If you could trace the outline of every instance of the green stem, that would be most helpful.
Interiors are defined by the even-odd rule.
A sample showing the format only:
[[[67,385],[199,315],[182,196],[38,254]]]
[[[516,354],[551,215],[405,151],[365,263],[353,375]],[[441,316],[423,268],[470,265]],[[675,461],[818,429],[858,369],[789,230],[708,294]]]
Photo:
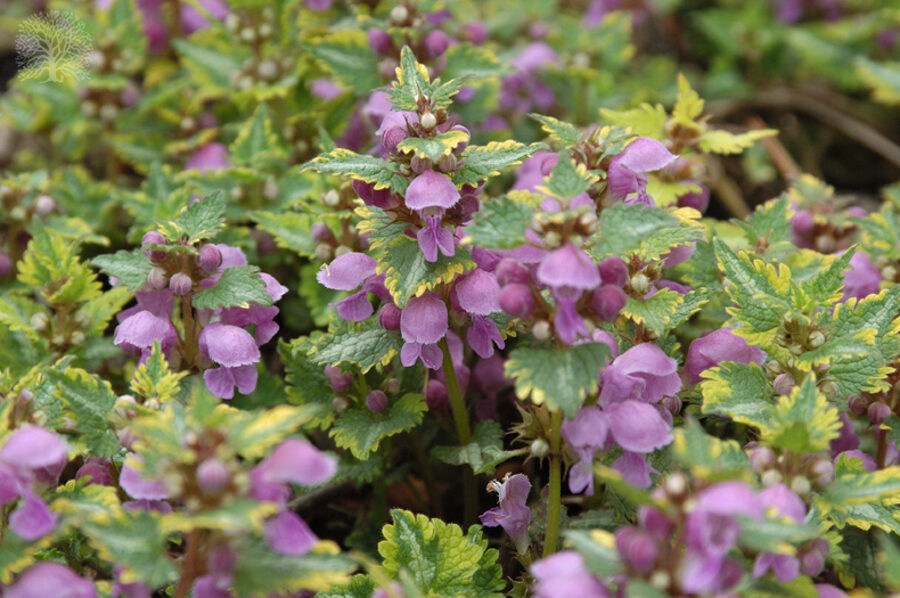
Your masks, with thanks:
[[[450,406],[456,429],[458,442],[462,446],[470,443],[472,438],[468,413],[462,395],[446,339],[440,341],[443,357],[442,368],[444,375]],[[478,502],[477,491],[473,472],[467,468],[463,478],[464,492],[464,523],[468,525],[475,521]]]
[[[551,411],[550,448],[550,472],[547,523],[543,552],[544,558],[556,552],[559,538],[559,529],[561,510],[561,436],[562,414],[560,410]]]

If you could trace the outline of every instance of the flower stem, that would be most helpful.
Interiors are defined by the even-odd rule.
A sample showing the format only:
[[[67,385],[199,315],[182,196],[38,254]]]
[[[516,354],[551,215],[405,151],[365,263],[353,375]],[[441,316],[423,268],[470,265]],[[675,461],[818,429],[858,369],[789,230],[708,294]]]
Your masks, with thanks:
[[[195,350],[197,347],[197,340],[195,337],[195,326],[192,309],[192,292],[182,296],[181,301],[182,320],[184,328],[184,360],[192,367],[196,357]]]
[[[556,552],[558,543],[561,508],[561,454],[560,456],[562,415],[560,410],[551,411],[550,448],[550,468],[549,491],[546,531],[543,550],[543,558]]]
[[[440,342],[443,355],[442,368],[444,375],[450,406],[456,429],[458,442],[461,446],[470,443],[472,438],[468,413],[463,399],[447,341],[445,336]],[[464,491],[464,524],[474,523],[478,503],[477,492],[473,473],[467,469],[463,477]]]
[[[173,594],[173,598],[186,598],[197,575],[197,571],[201,534],[201,529],[194,529],[188,534],[186,542],[186,549],[181,568],[180,577]]]

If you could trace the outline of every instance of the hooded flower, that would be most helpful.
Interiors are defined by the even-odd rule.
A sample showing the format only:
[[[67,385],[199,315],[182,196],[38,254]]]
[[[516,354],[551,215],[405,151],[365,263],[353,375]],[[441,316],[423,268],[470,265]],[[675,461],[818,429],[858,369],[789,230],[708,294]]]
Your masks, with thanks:
[[[210,142],[202,146],[195,151],[188,160],[185,166],[186,170],[197,170],[201,172],[205,172],[228,167],[229,165],[227,148],[222,144],[214,142]]]
[[[34,565],[28,569],[11,585],[4,590],[4,597],[10,598],[96,598],[97,594],[94,584],[90,581],[76,575],[65,566],[52,562],[45,561]]]
[[[799,523],[803,521],[807,511],[806,506],[800,498],[784,484],[777,484],[759,492],[758,497],[761,505],[770,517],[778,519],[785,519],[793,523]],[[753,570],[753,577],[763,576],[770,568],[781,583],[788,583],[794,580],[800,573],[800,560],[793,555],[762,552],[755,560]]]
[[[648,180],[647,173],[661,169],[674,161],[677,157],[669,151],[660,141],[647,137],[639,137],[631,143],[619,154],[612,159],[608,172],[608,186],[610,194],[617,199],[624,199],[628,204],[638,203],[650,206],[654,205],[653,199],[645,192]],[[630,199],[626,197],[635,192],[637,197]]]
[[[204,371],[204,380],[211,393],[219,398],[230,399],[234,396],[234,386],[243,394],[249,394],[255,389],[257,381],[256,363],[260,360],[260,353],[254,337],[241,327],[216,322],[208,325],[200,332],[199,343],[201,354],[221,367]]]
[[[420,356],[424,364],[431,369],[440,369],[442,361],[442,353],[437,344],[444,336],[448,327],[448,313],[446,305],[441,297],[435,293],[429,291],[419,297],[413,297],[402,310],[400,320],[400,327],[402,336],[405,342],[401,350],[401,361],[404,367],[411,367]]]
[[[209,26],[209,22],[204,14],[199,11],[188,3],[180,4],[180,14],[182,27],[186,35],[205,28]],[[225,19],[229,12],[227,3],[223,0],[199,0],[199,4],[214,18],[221,21]]]
[[[480,520],[482,524],[488,527],[502,526],[513,541],[519,554],[525,553],[529,545],[528,531],[531,520],[531,511],[526,503],[531,488],[531,484],[527,477],[521,474],[515,474],[506,478],[501,482],[494,480],[489,485],[489,490],[497,492],[499,496],[499,506],[493,508],[480,515]]]
[[[843,300],[853,297],[860,300],[870,295],[878,292],[881,280],[881,274],[868,255],[861,251],[856,251],[851,258],[849,264],[850,268],[844,273],[844,279]]]
[[[761,365],[765,362],[766,354],[759,348],[748,344],[746,340],[733,334],[733,328],[722,328],[695,340],[690,345],[685,363],[685,372],[690,383],[696,384],[701,381],[701,372],[716,366],[721,362],[755,363]]]
[[[583,557],[575,551],[568,550],[559,552],[548,557],[535,562],[531,565],[530,570],[535,579],[535,583],[533,589],[535,598],[608,598],[609,594],[597,578],[592,575],[586,566]]]
[[[681,388],[681,381],[677,371],[677,362],[668,356],[658,347],[650,343],[644,343],[634,346],[616,358],[611,365],[604,370],[602,376],[603,385],[599,398],[599,403],[605,406],[617,402],[633,399],[653,404],[657,402],[665,396],[675,395]]]
[[[151,354],[153,343],[158,341],[164,353],[171,350],[177,338],[177,332],[171,321],[171,315],[174,301],[172,291],[168,289],[136,292],[137,305],[116,315],[119,322],[114,335],[114,343],[129,353],[140,356],[142,361]]]
[[[470,346],[480,357],[485,358],[491,357],[494,353],[493,344],[502,349],[506,345],[494,321],[487,317],[493,313],[501,311],[499,300],[501,290],[494,275],[482,269],[478,268],[472,272],[460,277],[454,285],[452,291],[455,306],[471,315],[472,325],[467,331],[467,340]]]
[[[550,288],[556,303],[557,312],[554,318],[554,326],[561,340],[568,344],[573,344],[578,337],[587,336],[589,332],[582,317],[577,313],[576,304],[583,291],[594,289],[602,283],[597,265],[585,251],[571,243],[567,243],[561,247],[549,252],[541,262],[536,271],[536,278],[538,282]]]
[[[390,301],[390,296],[384,287],[383,276],[374,274],[378,261],[363,253],[351,252],[337,257],[329,264],[323,267],[317,274],[317,281],[328,289],[348,291],[360,289],[344,299],[329,304],[336,307],[338,315],[343,319],[349,321],[361,321],[370,317],[374,312],[374,308],[367,298],[368,292],[373,292],[384,300]]]
[[[452,232],[441,226],[441,218],[444,211],[456,205],[461,196],[459,191],[447,176],[429,169],[418,176],[410,183],[404,199],[408,208],[421,212],[427,224],[417,232],[417,239],[421,250],[427,261],[432,262],[437,260],[438,250],[447,257],[455,255],[455,246]]]

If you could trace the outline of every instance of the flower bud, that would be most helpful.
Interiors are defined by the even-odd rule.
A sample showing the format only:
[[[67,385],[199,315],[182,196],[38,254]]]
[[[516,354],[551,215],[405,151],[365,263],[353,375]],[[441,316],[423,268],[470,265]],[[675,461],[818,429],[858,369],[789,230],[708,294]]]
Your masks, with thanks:
[[[334,235],[329,227],[323,222],[314,222],[311,228],[311,237],[318,242],[327,242],[334,241],[335,239]]]
[[[197,260],[202,271],[208,274],[216,271],[220,266],[222,262],[222,255],[219,249],[209,243],[200,248]]]
[[[802,475],[794,477],[791,481],[790,487],[793,492],[801,496],[804,496],[810,492],[811,488],[811,484],[808,478]]]
[[[638,272],[630,278],[630,285],[634,291],[639,294],[645,294],[649,289],[650,282],[647,276],[642,272]]]
[[[808,343],[810,347],[814,349],[820,347],[824,344],[826,339],[824,334],[820,331],[817,330],[810,333],[808,337]]]
[[[316,259],[323,262],[330,262],[334,255],[333,249],[329,244],[321,243],[316,246],[315,251],[315,255]]]
[[[621,287],[628,281],[628,268],[624,261],[620,258],[615,256],[611,256],[604,259],[599,263],[598,268],[603,284],[615,285]]]
[[[814,218],[810,210],[798,210],[791,220],[791,224],[794,231],[799,235],[803,236],[811,232],[814,226]]]
[[[432,58],[437,58],[444,54],[449,46],[451,40],[447,34],[440,30],[433,30],[426,35],[424,39],[424,45],[426,53]]]
[[[159,290],[164,288],[168,285],[168,281],[165,270],[159,267],[155,267],[150,270],[147,281],[151,288]]]
[[[840,389],[836,382],[829,380],[822,383],[819,388],[822,393],[829,399],[833,399],[838,393]]]
[[[666,396],[661,400],[661,404],[674,416],[679,414],[681,410],[682,406],[682,401],[676,396]]]
[[[86,340],[86,335],[81,330],[77,330],[72,332],[70,336],[70,343],[75,346],[82,345]]]
[[[749,460],[754,470],[758,472],[766,470],[772,467],[775,463],[775,455],[771,448],[763,446],[754,448],[750,453]]]
[[[400,326],[400,321],[401,311],[395,304],[385,304],[379,312],[378,320],[380,325],[387,330],[399,330]]]
[[[169,281],[169,287],[176,296],[182,296],[187,294],[190,292],[193,285],[193,281],[189,275],[182,272],[178,272],[172,276]]]
[[[394,7],[391,11],[389,15],[391,21],[398,25],[402,24],[406,21],[409,16],[409,13],[407,7],[401,4]]]
[[[811,577],[816,577],[824,569],[825,561],[825,557],[819,552],[815,550],[804,553],[800,557],[800,569],[802,574]]]
[[[885,419],[891,415],[892,411],[890,407],[885,403],[881,401],[877,401],[868,406],[867,414],[872,423],[877,425],[882,423]]]
[[[700,184],[701,190],[700,192],[691,192],[679,197],[677,201],[678,207],[690,207],[704,214],[709,205],[710,193],[708,188],[704,185]]]
[[[386,31],[376,28],[370,28],[367,33],[367,39],[370,49],[377,54],[382,55],[387,55],[391,53],[394,47],[392,38]]]
[[[458,162],[456,157],[452,153],[448,153],[441,156],[438,161],[436,166],[438,170],[442,172],[447,173],[451,172],[457,168]]]
[[[333,408],[336,413],[340,413],[345,410],[346,410],[349,405],[348,401],[342,397],[337,396],[333,398],[332,403]]]
[[[339,257],[342,255],[353,252],[351,248],[345,245],[340,245],[334,249],[334,253],[335,257]]]
[[[505,286],[501,291],[499,298],[500,307],[507,313],[514,317],[525,318],[529,317],[535,310],[535,301],[533,296],[529,287],[523,284],[513,283]],[[549,323],[548,326],[548,337],[549,339]]]
[[[530,449],[530,454],[537,458],[542,458],[546,456],[549,452],[549,444],[543,438],[538,438],[531,442]]]
[[[331,188],[323,197],[323,203],[327,206],[332,207],[336,207],[340,202],[340,196],[337,190]]]
[[[868,400],[861,396],[851,396],[848,401],[848,408],[850,412],[856,415],[861,415],[867,411],[868,405]]]
[[[793,377],[789,374],[786,373],[780,374],[773,380],[773,387],[774,391],[781,395],[789,395],[795,384]]]
[[[663,484],[663,490],[669,497],[676,500],[684,497],[689,490],[689,482],[686,476],[680,472],[674,472],[666,478]]]
[[[504,287],[512,283],[518,283],[527,285],[530,281],[530,275],[528,269],[518,261],[512,258],[503,258],[497,264],[494,271],[495,277],[500,286]]]
[[[142,237],[142,245],[165,245],[167,240],[159,233],[155,231],[149,231]],[[165,259],[166,255],[165,251],[147,249],[142,252],[152,261],[161,261]]]
[[[8,276],[12,269],[12,263],[8,255],[5,253],[0,252],[0,277]]]
[[[342,372],[339,367],[329,365],[324,368],[324,372],[330,381],[331,387],[334,392],[345,392],[350,389],[353,379],[353,375],[351,374]]]
[[[481,21],[472,21],[462,26],[461,30],[463,37],[475,45],[480,45],[486,41],[488,34],[486,26]]]
[[[219,494],[226,488],[230,479],[230,474],[225,464],[216,458],[209,458],[202,462],[198,467],[196,473],[196,477],[198,485],[203,493],[207,495],[212,496]]]
[[[271,60],[266,59],[260,62],[256,70],[258,74],[263,80],[268,81],[274,80],[278,76],[279,68],[278,64]]]
[[[386,393],[394,394],[398,393],[401,389],[401,383],[399,379],[395,378],[389,378],[385,383],[384,388]]]
[[[30,319],[30,325],[32,329],[39,332],[43,331],[47,329],[49,325],[49,318],[46,313],[42,312],[36,312]]]
[[[275,180],[269,179],[264,184],[262,193],[265,198],[270,201],[277,199],[280,192],[279,186]]]
[[[46,215],[53,211],[56,207],[56,203],[54,199],[48,195],[42,194],[35,199],[34,206],[35,212],[39,215]]]
[[[534,325],[532,329],[532,333],[536,340],[541,341],[546,341],[551,338],[552,330],[549,322],[545,320],[539,320]],[[501,301],[502,299],[502,293],[501,295]]]
[[[403,127],[393,126],[387,128],[382,132],[381,141],[384,148],[390,152],[394,152],[400,142],[401,142],[409,136],[408,131]]]
[[[618,286],[610,284],[604,284],[595,291],[592,296],[591,307],[593,312],[603,321],[612,321],[616,319],[620,311],[625,305],[627,299],[623,290]]]
[[[782,474],[778,470],[774,469],[769,469],[762,474],[761,478],[761,482],[763,486],[768,487],[774,486],[782,482],[783,478]]]
[[[656,544],[648,533],[630,526],[619,528],[615,535],[615,542],[617,550],[622,560],[630,569],[639,574],[645,574],[653,569],[658,555]]]
[[[388,401],[387,395],[382,390],[371,390],[366,397],[366,404],[370,411],[377,413],[381,412],[387,407]]]
[[[437,124],[436,118],[432,112],[426,112],[420,116],[420,123],[424,129],[429,130],[434,128]]]
[[[442,408],[447,404],[448,398],[446,386],[442,381],[435,379],[430,379],[426,386],[426,402],[430,410],[436,410]]]
[[[421,174],[432,169],[432,165],[431,161],[427,158],[423,158],[419,156],[414,156],[410,162],[410,167],[415,174]]]
[[[837,243],[835,238],[829,234],[824,234],[816,237],[814,244],[815,248],[818,252],[827,254],[835,251]]]
[[[107,463],[101,459],[93,457],[87,457],[85,464],[80,467],[76,473],[76,480],[85,477],[91,478],[87,485],[94,485],[111,486],[111,475]]]
[[[813,476],[813,480],[817,486],[824,486],[831,482],[834,478],[835,469],[833,464],[830,460],[823,458],[818,458],[810,468],[809,472]]]

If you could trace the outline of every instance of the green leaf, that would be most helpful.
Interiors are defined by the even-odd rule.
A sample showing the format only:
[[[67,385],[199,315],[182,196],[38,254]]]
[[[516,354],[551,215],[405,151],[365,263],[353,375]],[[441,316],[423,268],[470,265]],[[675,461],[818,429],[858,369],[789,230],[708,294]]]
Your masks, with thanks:
[[[692,126],[698,117],[702,114],[705,103],[691,87],[689,82],[683,74],[679,73],[678,80],[679,93],[674,107],[672,111],[672,120],[677,123],[687,126]]]
[[[222,192],[218,191],[200,200],[189,204],[175,220],[159,224],[159,231],[171,242],[185,241],[190,244],[203,239],[211,239],[224,227],[226,203]]]
[[[857,56],[855,62],[856,71],[860,78],[871,88],[874,101],[888,105],[900,104],[900,63],[895,62],[889,63],[880,63],[870,60],[864,56]]]
[[[153,398],[162,403],[175,399],[179,391],[180,385],[180,380],[186,376],[188,372],[172,372],[164,355],[160,348],[159,342],[155,341],[152,348],[151,355],[136,369],[135,376],[130,385],[132,392],[146,399]]]
[[[778,131],[774,129],[761,129],[748,131],[740,134],[735,134],[721,129],[707,130],[696,140],[700,149],[705,152],[725,155],[732,154],[739,154],[745,149],[752,146],[757,140],[777,135]]]
[[[417,61],[415,56],[409,46],[405,46],[401,49],[400,60],[400,65],[397,70],[397,80],[393,84],[390,94],[390,98],[395,110],[402,111],[417,111],[417,101],[420,95],[429,96],[432,88],[429,79],[427,67]]]
[[[77,527],[87,536],[92,547],[97,550],[101,558],[124,568],[120,581],[131,580],[143,582],[152,588],[163,586],[174,581],[178,577],[175,565],[168,555],[167,535],[161,527],[159,517],[146,511],[131,511],[121,510],[114,516],[95,521],[84,521]]]
[[[533,113],[528,116],[537,121],[541,124],[543,130],[549,135],[551,140],[555,141],[565,147],[571,146],[577,143],[579,139],[579,133],[577,128],[570,123],[564,122],[552,117]]]
[[[571,199],[583,192],[587,191],[599,179],[597,175],[590,173],[583,164],[576,165],[566,152],[560,152],[558,160],[544,186],[539,188],[548,190],[551,195],[557,198],[566,200]]]
[[[26,252],[18,265],[18,281],[24,284],[35,288],[48,304],[59,304],[84,302],[98,297],[101,293],[101,285],[96,279],[96,274],[78,257],[79,245],[59,232],[45,228],[36,221],[28,230],[32,237],[27,244]]]
[[[292,211],[276,213],[257,211],[249,214],[250,219],[257,223],[258,227],[271,235],[278,247],[289,250],[305,257],[314,257],[317,243],[311,236],[311,226],[322,219],[312,214]]]
[[[309,49],[318,60],[325,64],[338,80],[354,89],[361,94],[367,94],[381,84],[378,66],[378,58],[369,47],[365,32],[359,29],[349,28],[331,32],[320,39],[315,40],[309,44]]]
[[[802,383],[794,388],[789,396],[782,396],[776,405],[768,426],[762,428],[762,439],[770,446],[780,448],[798,453],[809,453],[814,454],[827,449],[831,440],[839,436],[840,422],[837,409],[831,406],[823,394],[818,391],[814,375],[809,375]]]
[[[665,288],[661,288],[650,297],[639,301],[629,296],[621,313],[633,320],[644,325],[658,337],[662,336],[672,327],[672,323],[680,305],[684,302],[683,296],[678,292]]]
[[[426,158],[435,163],[443,156],[448,155],[461,144],[468,143],[470,137],[466,132],[456,129],[452,129],[430,138],[408,137],[400,142],[397,146],[398,152],[408,153],[421,158]]]
[[[253,303],[264,306],[272,305],[272,300],[266,291],[266,284],[259,275],[259,269],[255,266],[235,266],[225,269],[215,286],[203,290],[194,295],[192,303],[196,309],[216,309],[222,307],[248,307]]]
[[[838,507],[845,505],[871,503],[887,498],[895,497],[900,490],[900,466],[891,466],[874,472],[861,473],[838,476],[825,490],[822,497],[828,504]]]
[[[89,323],[86,330],[89,334],[100,337],[107,328],[110,321],[132,299],[132,291],[125,286],[117,286],[88,301],[82,305],[74,317],[87,317]]]
[[[480,247],[488,248],[509,249],[525,244],[525,232],[535,211],[533,207],[523,202],[514,200],[508,196],[502,196],[482,203],[479,211],[474,213],[471,222],[465,227],[466,235],[462,243],[476,245]]]
[[[356,565],[349,557],[337,553],[337,548],[322,540],[313,550],[301,556],[289,556],[275,552],[260,538],[245,537],[233,543],[237,558],[237,564],[234,570],[233,592],[239,597],[250,598],[261,596],[289,594],[293,595],[303,590],[324,591],[347,582]]]
[[[519,347],[511,352],[505,366],[506,377],[515,379],[516,394],[522,400],[529,398],[538,405],[546,402],[551,409],[561,409],[567,418],[574,418],[588,393],[596,392],[598,385],[598,372],[609,356],[609,347],[603,343],[587,343],[559,350],[537,347]]]
[[[350,450],[356,459],[366,459],[370,454],[378,449],[380,443],[383,439],[410,430],[420,424],[425,413],[428,409],[423,396],[417,394],[409,393],[397,399],[392,399],[386,409],[378,413],[374,413],[364,406],[346,411],[339,415],[332,427],[330,434],[337,446]]]
[[[280,340],[278,348],[279,355],[286,371],[285,380],[287,384],[287,399],[289,403],[302,406],[311,412],[311,425],[324,428],[333,420],[334,414],[333,402],[334,393],[322,366],[313,364],[304,350],[297,346],[297,340],[289,344]]]
[[[841,256],[829,256],[830,260],[825,263],[823,268],[810,279],[802,283],[801,287],[808,296],[824,305],[832,305],[841,299],[843,295],[840,291],[844,284],[843,272],[850,267],[849,263],[856,250],[855,246],[844,252]]]
[[[391,294],[398,307],[403,308],[412,296],[419,296],[441,284],[448,284],[459,275],[475,268],[475,264],[470,258],[469,250],[457,247],[454,256],[450,257],[440,254],[435,262],[427,262],[416,240],[403,235],[397,237],[389,243],[375,256],[378,261],[376,272],[385,276],[385,286]]]
[[[646,259],[655,259],[674,246],[684,245],[703,239],[703,228],[694,218],[698,212],[691,210],[681,210],[617,203],[601,212],[598,230],[591,239],[595,244],[590,249],[591,254],[598,260],[611,255],[624,255],[635,254]]]
[[[773,392],[763,369],[755,363],[722,362],[716,367],[704,371],[700,376],[705,379],[700,383],[703,398],[702,413],[707,414],[726,414],[735,421],[763,429],[768,427],[773,417],[774,407],[771,399]]]
[[[831,510],[827,513],[827,519],[833,522],[838,529],[842,529],[848,525],[864,531],[870,531],[873,527],[889,533],[900,535],[900,519],[896,516],[898,512],[896,506],[888,507],[878,501],[843,505],[839,508]]]
[[[503,430],[499,424],[492,420],[486,420],[478,423],[474,432],[472,442],[463,446],[437,446],[431,451],[434,457],[446,463],[454,465],[469,465],[475,474],[492,474],[497,466],[515,454],[511,451],[504,451],[502,442]]]
[[[467,83],[471,83],[473,78],[475,80],[498,77],[508,72],[508,67],[498,61],[496,56],[484,46],[476,46],[469,43],[458,43],[449,47],[444,55],[445,65],[441,72],[442,78],[451,79],[469,77]]]
[[[480,182],[490,177],[499,175],[503,169],[518,164],[538,151],[547,148],[546,144],[538,143],[526,145],[510,140],[502,142],[493,141],[484,146],[468,146],[461,155],[462,167],[453,174],[453,182],[458,186],[466,184],[475,186]]]
[[[9,293],[4,297],[0,297],[0,322],[12,330],[21,332],[35,342],[41,337],[31,324],[31,317],[38,313],[46,314],[45,310],[39,303],[28,297],[11,293]]]
[[[787,196],[767,202],[757,207],[753,213],[744,221],[737,221],[737,224],[743,228],[750,246],[756,248],[761,252],[770,252],[774,249],[794,248],[791,237],[791,224],[788,216],[790,205]]]
[[[395,355],[399,353],[403,341],[397,333],[386,330],[378,324],[377,319],[371,319],[367,322],[356,324],[342,322],[338,327],[327,333],[315,333],[297,343],[297,347],[306,352],[312,362],[321,365],[334,365],[347,364],[359,366],[363,374],[377,364],[388,365]]]
[[[392,578],[397,578],[402,570],[406,572],[418,590],[424,595],[454,597],[471,597],[500,598],[498,592],[504,585],[496,559],[498,555],[496,550],[486,550],[487,542],[481,538],[481,526],[472,526],[466,536],[459,526],[394,508],[391,512],[393,523],[383,527],[384,540],[378,544],[378,550],[384,559],[383,568]]]
[[[229,52],[224,52],[217,48],[205,46],[191,40],[183,39],[173,39],[173,44],[182,61],[180,62],[189,70],[197,84],[209,83],[216,89],[224,91],[231,88],[230,78],[232,73],[240,71],[243,65],[243,57],[236,56]]]
[[[109,276],[117,278],[120,284],[130,289],[140,289],[147,281],[147,277],[152,267],[150,262],[140,249],[135,249],[131,251],[120,250],[113,254],[100,255],[92,259],[91,263]]]
[[[329,152],[320,155],[301,166],[301,170],[314,170],[322,174],[341,175],[349,176],[354,179],[375,184],[376,189],[390,188],[393,193],[404,194],[409,183],[408,179],[395,171],[393,163],[384,161],[375,156],[364,154],[357,154],[347,149],[337,148]]]
[[[43,373],[55,387],[52,394],[73,414],[74,425],[81,434],[80,438],[85,444],[92,455],[108,459],[119,452],[120,448],[117,435],[107,419],[112,411],[117,399],[109,383],[81,369],[67,368],[63,371],[51,368]]]
[[[318,593],[319,598],[370,598],[377,587],[376,583],[370,576],[358,574],[350,578],[349,584],[334,588],[328,591]]]
[[[235,413],[229,419],[229,425],[227,429],[227,442],[229,447],[246,459],[251,459],[263,457],[275,446],[309,420],[312,410],[308,408],[283,405],[279,405],[272,408],[253,412],[241,411]]]
[[[229,148],[230,161],[235,164],[249,166],[255,168],[265,168],[286,158],[286,153],[280,142],[278,135],[273,130],[273,124],[266,104],[259,104],[250,119],[241,126],[235,140]]]
[[[692,418],[688,417],[683,427],[676,427],[673,431],[672,450],[677,461],[684,467],[689,469],[695,477],[712,480],[719,479],[729,479],[739,476],[749,468],[749,460],[741,447],[735,440],[723,440],[707,434],[701,425]]]
[[[643,102],[639,107],[628,110],[617,111],[601,107],[600,112],[605,121],[613,125],[629,128],[634,135],[651,137],[657,139],[664,138],[666,122],[668,117],[666,112],[662,105],[651,105]]]

